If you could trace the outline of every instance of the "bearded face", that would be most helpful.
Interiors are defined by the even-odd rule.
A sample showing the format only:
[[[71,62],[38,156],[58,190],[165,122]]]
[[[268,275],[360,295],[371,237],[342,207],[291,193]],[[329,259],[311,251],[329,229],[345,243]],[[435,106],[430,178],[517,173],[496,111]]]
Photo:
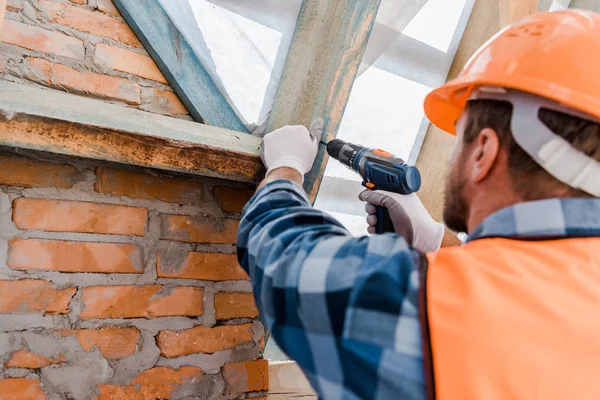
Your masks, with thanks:
[[[467,157],[467,152],[463,143],[463,134],[466,126],[467,116],[465,112],[456,123],[457,133],[457,142],[450,157],[449,168],[449,173],[446,181],[445,190],[445,200],[443,214],[444,221],[448,228],[457,232],[468,232],[467,223],[469,212],[469,208],[467,200],[466,191],[467,181],[465,168]]]
[[[465,155],[461,153],[451,165],[451,170],[446,182],[445,193],[445,200],[443,214],[444,221],[448,228],[456,232],[467,232],[468,206],[465,193],[466,181],[463,167]]]

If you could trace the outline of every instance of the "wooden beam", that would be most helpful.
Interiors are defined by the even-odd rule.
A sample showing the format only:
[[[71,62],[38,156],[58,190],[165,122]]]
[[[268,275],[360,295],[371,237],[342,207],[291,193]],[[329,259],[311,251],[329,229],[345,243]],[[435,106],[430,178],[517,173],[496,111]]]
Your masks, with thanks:
[[[196,121],[223,128],[243,132],[248,131],[201,63],[186,40],[173,23],[160,4],[159,0],[113,0],[115,5],[148,51],[167,80]]]
[[[321,117],[325,119],[324,141],[335,138],[346,106],[381,0],[304,0],[297,23],[295,32],[276,97],[267,127],[267,132],[286,125],[302,124],[308,126],[314,118]],[[310,199],[314,202],[320,185],[327,160],[324,147],[321,146],[314,168],[305,178],[305,187]]]
[[[313,400],[317,400],[318,398],[314,390],[305,376],[297,362],[293,361],[274,361],[270,360],[268,364],[269,376],[269,400],[288,400],[292,399]]]
[[[259,155],[260,138],[250,135],[192,122],[145,112],[97,100],[59,92],[0,81],[0,146],[15,147],[108,161],[252,183],[258,182],[265,173]]]
[[[538,12],[538,0],[499,0],[499,8],[500,26],[504,27],[525,17],[534,13]]]

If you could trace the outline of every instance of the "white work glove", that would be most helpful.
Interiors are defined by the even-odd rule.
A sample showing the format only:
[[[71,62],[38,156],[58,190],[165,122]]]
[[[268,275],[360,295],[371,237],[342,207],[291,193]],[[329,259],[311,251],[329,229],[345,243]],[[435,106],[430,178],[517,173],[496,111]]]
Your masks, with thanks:
[[[360,200],[367,202],[365,206],[367,214],[368,232],[371,234],[375,233],[375,226],[377,225],[376,206],[382,206],[387,208],[396,233],[404,237],[410,245],[424,253],[435,252],[440,248],[445,231],[444,225],[435,221],[427,211],[419,198],[416,194],[402,195],[385,191],[372,191],[366,190],[359,195]]]
[[[286,126],[276,130],[264,136],[261,147],[261,158],[267,169],[267,175],[277,168],[286,167],[292,168],[298,171],[302,176],[310,171],[317,155],[319,143],[323,132],[324,122],[323,118],[317,118],[311,125],[310,130],[303,126]]]

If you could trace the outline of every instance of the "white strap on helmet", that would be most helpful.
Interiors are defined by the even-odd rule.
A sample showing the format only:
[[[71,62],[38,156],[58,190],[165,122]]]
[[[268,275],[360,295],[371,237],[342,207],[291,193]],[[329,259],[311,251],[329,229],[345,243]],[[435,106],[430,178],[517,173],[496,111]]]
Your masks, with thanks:
[[[549,99],[520,91],[495,87],[482,87],[472,93],[468,100],[496,100],[507,101],[513,104],[513,111],[511,123],[512,135],[519,146],[534,159],[536,163],[558,180],[574,188],[582,190],[596,197],[600,197],[600,163],[573,147],[565,140],[550,130],[539,118],[540,109],[548,109],[594,122],[600,124],[600,120],[588,115],[567,107]]]

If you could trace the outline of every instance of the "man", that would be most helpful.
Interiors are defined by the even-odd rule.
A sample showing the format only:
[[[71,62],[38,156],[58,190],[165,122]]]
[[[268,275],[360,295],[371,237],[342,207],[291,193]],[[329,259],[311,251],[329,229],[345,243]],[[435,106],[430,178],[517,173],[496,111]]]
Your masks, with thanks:
[[[263,143],[267,177],[245,210],[239,233],[239,260],[253,280],[256,299],[267,326],[282,349],[297,361],[322,399],[600,399],[600,162],[600,15],[578,10],[532,15],[494,37],[470,60],[459,78],[433,91],[425,100],[425,111],[432,123],[457,136],[457,144],[451,160],[444,219],[449,229],[469,233],[466,245],[439,249],[445,231],[427,214],[417,197],[374,192],[361,195],[366,202],[389,207],[396,231],[411,231],[412,242],[393,234],[354,238],[329,215],[311,208],[300,185],[315,158],[319,127],[285,127],[266,136]]]

